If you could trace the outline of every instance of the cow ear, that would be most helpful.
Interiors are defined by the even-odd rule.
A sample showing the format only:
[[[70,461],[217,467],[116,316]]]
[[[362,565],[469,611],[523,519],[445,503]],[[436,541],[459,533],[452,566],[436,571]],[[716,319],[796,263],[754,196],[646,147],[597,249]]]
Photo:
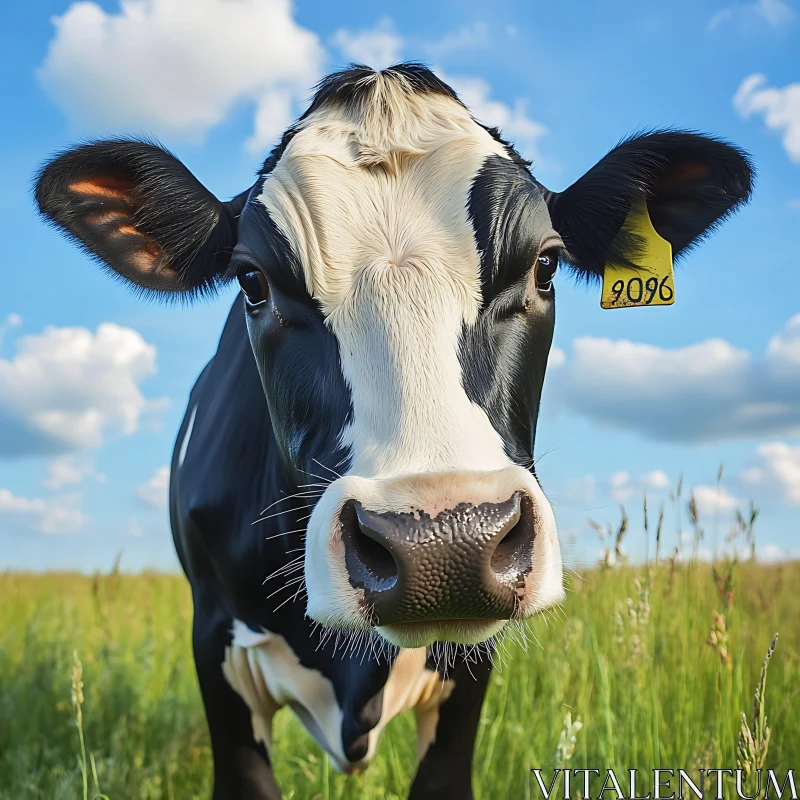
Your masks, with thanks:
[[[583,278],[602,277],[606,263],[635,264],[641,260],[643,243],[628,235],[619,234],[633,203],[644,198],[654,228],[660,236],[671,243],[673,256],[679,256],[699,241],[749,198],[753,186],[754,170],[747,153],[723,141],[691,132],[661,131],[633,137],[619,144],[581,178],[560,194],[544,190],[553,224],[565,242],[575,271]]]
[[[38,175],[35,186],[35,199],[40,212],[47,220],[66,233],[113,272],[146,292],[189,295],[210,292],[221,282],[236,240],[237,218],[246,195],[241,195],[230,203],[223,203],[207,190],[175,156],[156,144],[123,139],[92,142],[64,152],[45,165]]]

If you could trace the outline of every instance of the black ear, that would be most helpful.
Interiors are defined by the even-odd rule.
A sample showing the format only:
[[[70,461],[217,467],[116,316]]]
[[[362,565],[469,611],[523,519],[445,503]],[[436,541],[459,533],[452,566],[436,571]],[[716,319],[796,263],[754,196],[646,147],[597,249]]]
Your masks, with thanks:
[[[661,237],[670,242],[674,256],[678,256],[699,241],[749,198],[753,186],[754,170],[747,153],[719,139],[683,131],[659,131],[632,137],[619,144],[581,178],[560,194],[544,190],[553,224],[563,238],[578,274],[588,278],[603,276],[605,263],[636,264],[641,254],[642,243],[618,234],[634,200],[644,198],[654,227]]]
[[[203,186],[177,158],[158,145],[148,142],[120,139],[89,143],[64,152],[49,162],[38,174],[35,186],[35,197],[40,213],[50,222],[66,233],[111,270],[144,290],[159,293],[199,294],[211,291],[220,283],[237,238],[237,218],[246,199],[247,192],[228,203],[221,202]]]

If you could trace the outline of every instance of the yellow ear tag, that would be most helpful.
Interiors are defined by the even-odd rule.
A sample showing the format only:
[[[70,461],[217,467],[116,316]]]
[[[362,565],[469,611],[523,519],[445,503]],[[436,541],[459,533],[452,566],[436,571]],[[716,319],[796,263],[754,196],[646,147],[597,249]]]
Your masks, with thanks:
[[[670,305],[674,303],[674,277],[671,244],[657,233],[651,222],[645,201],[643,197],[634,202],[618,236],[631,233],[643,243],[643,255],[639,258],[638,269],[609,262],[605,264],[601,300],[601,308],[606,309],[645,306]]]

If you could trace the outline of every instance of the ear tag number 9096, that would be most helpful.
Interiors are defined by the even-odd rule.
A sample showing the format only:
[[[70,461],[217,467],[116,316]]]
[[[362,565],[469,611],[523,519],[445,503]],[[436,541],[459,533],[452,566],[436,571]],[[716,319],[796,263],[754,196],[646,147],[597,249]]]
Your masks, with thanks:
[[[633,235],[642,245],[642,254],[636,258],[636,268],[609,262],[605,264],[601,301],[601,307],[605,309],[673,304],[675,292],[671,245],[656,232],[650,219],[644,198],[634,201],[619,235]]]

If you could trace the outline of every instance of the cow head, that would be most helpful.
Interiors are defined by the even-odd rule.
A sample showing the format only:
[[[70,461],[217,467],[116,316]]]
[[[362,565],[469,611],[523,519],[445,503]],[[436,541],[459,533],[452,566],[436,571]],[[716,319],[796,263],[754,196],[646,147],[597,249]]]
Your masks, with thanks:
[[[359,66],[325,79],[310,107],[270,155],[251,190],[228,204],[215,199],[172,154],[151,143],[123,140],[94,142],[64,153],[43,169],[35,192],[41,211],[111,269],[146,292],[197,295],[237,277],[244,294],[243,309],[281,455],[296,485],[325,484],[307,525],[305,569],[309,615],[325,626],[354,631],[376,626],[385,639],[404,647],[439,641],[478,642],[495,634],[509,618],[525,618],[562,598],[562,566],[554,516],[532,467],[539,402],[553,333],[558,266],[582,278],[601,277],[606,261],[632,257],[618,234],[632,203],[645,198],[655,229],[681,254],[749,196],[752,172],[744,153],[718,139],[677,131],[652,132],[625,140],[561,194],[538,184],[512,146],[474,120],[449,87],[418,65],[402,65],[380,72]]]

